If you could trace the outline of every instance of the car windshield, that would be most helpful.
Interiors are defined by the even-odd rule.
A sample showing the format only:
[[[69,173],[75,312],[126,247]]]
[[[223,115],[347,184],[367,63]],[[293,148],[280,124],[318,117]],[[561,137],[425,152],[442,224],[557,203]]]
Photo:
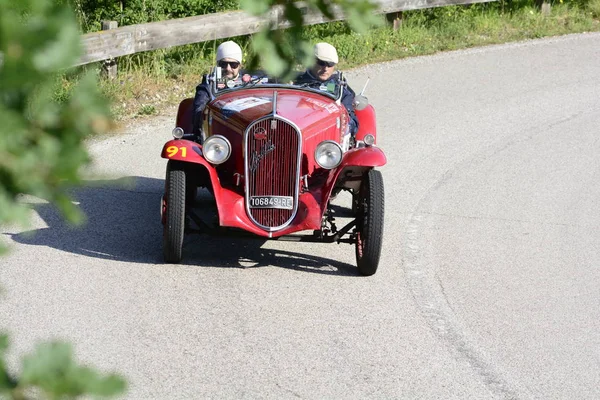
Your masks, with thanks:
[[[297,84],[292,81],[282,82],[275,78],[270,77],[266,74],[261,72],[251,73],[245,73],[246,78],[242,80],[242,76],[234,80],[229,80],[223,77],[219,67],[215,67],[213,71],[208,78],[211,83],[212,96],[216,97],[224,93],[243,90],[255,87],[266,87],[296,89],[301,89],[321,94],[335,100],[340,100],[342,93],[342,87],[345,82],[340,72],[340,78],[326,83],[303,83]]]

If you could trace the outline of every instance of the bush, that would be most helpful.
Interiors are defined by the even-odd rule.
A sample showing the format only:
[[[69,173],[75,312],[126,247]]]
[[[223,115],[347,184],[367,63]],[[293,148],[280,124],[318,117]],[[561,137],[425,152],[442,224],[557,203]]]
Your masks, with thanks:
[[[131,25],[170,19],[207,14],[238,9],[238,1],[234,0],[121,0],[61,0],[69,2],[75,11],[83,32],[93,32],[101,29],[101,21],[106,20],[113,20],[118,22],[119,26]]]
[[[588,4],[587,5],[587,9],[591,12],[592,16],[596,18],[600,18],[600,0],[590,0]]]

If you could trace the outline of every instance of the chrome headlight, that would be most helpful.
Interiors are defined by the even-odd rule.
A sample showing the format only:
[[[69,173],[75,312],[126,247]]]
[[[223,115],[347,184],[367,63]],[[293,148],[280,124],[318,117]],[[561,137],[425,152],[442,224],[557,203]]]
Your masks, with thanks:
[[[175,139],[181,139],[184,135],[184,131],[182,128],[178,127],[177,127],[173,129],[172,134]]]
[[[213,135],[206,139],[203,145],[203,154],[207,161],[213,164],[220,164],[226,161],[229,157],[231,153],[231,146],[228,140],[224,137],[220,135]]]
[[[315,151],[315,159],[318,165],[323,168],[330,169],[337,167],[341,163],[343,152],[341,146],[337,143],[333,141],[328,140],[320,143],[317,147]]]

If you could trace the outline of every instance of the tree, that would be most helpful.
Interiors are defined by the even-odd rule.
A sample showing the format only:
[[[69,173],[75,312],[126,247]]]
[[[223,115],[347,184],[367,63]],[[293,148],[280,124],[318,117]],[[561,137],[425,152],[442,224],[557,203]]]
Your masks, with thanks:
[[[81,216],[66,194],[66,188],[80,182],[79,175],[80,168],[90,161],[82,142],[87,136],[106,130],[109,125],[109,111],[107,103],[99,94],[94,76],[90,74],[76,78],[79,82],[68,98],[61,102],[55,101],[54,96],[60,74],[74,64],[80,53],[80,34],[70,8],[50,0],[0,0],[0,51],[3,55],[0,67],[0,180],[0,224],[26,221],[27,209],[16,200],[19,194],[29,194],[43,198],[58,206],[68,220],[75,222],[81,220]]]
[[[52,0],[0,0],[0,167],[0,225],[27,220],[28,209],[18,202],[18,195],[28,194],[44,198],[57,205],[69,221],[79,221],[82,217],[70,200],[66,190],[80,181],[79,170],[90,160],[82,142],[88,135],[103,131],[109,124],[107,102],[99,95],[93,75],[80,76],[78,85],[69,98],[59,103],[54,98],[54,91],[60,73],[75,63],[80,51],[80,35],[73,14],[68,7]],[[103,377],[89,368],[76,365],[73,359],[70,344],[54,342],[39,345],[35,353],[24,358],[20,376],[16,377],[8,372],[4,359],[8,344],[7,335],[0,335],[0,394],[13,399],[23,399],[43,394],[47,398],[53,399],[73,397],[85,394],[108,396],[123,392],[125,381],[116,375]]]

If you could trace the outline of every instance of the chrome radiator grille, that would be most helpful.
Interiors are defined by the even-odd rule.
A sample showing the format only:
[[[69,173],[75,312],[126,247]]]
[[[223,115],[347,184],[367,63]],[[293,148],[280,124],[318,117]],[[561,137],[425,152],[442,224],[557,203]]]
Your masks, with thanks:
[[[245,148],[246,196],[246,205],[249,216],[254,222],[265,229],[282,228],[292,220],[297,208],[299,179],[301,135],[299,131],[291,124],[281,119],[272,117],[267,119],[260,120],[250,125],[245,133]],[[263,207],[259,208],[253,207],[254,199],[274,198],[291,200],[291,209]]]

